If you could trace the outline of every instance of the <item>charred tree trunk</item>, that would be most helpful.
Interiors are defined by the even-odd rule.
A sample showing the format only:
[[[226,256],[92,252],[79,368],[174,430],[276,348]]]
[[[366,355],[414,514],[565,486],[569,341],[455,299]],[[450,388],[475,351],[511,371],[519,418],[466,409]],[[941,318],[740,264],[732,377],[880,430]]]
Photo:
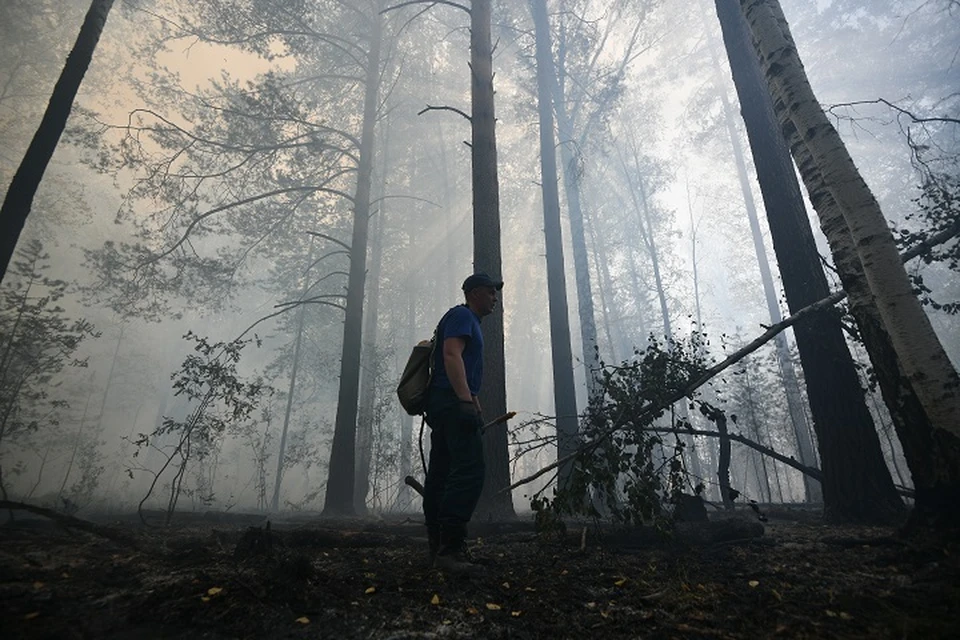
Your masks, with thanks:
[[[843,336],[839,313],[831,307],[808,317],[795,325],[794,329],[806,381],[814,427],[818,437],[823,474],[822,488],[826,515],[833,520],[886,521],[899,517],[903,507],[883,458],[879,442],[850,353]],[[768,93],[764,87],[756,59],[750,52],[745,26],[735,0],[717,0],[717,8],[762,191],[789,308],[794,312],[828,295],[829,290],[819,259],[793,169],[785,150]]]
[[[328,480],[323,513],[327,515],[353,515],[354,509],[355,459],[361,347],[372,169],[374,152],[374,134],[377,117],[380,75],[380,56],[382,32],[382,18],[376,11],[371,17],[370,46],[366,61],[364,105],[357,184],[353,203],[354,210],[347,297],[346,301],[339,390],[334,435],[331,449]]]
[[[572,128],[557,81],[556,72],[552,70],[551,75],[552,92],[558,123],[561,158],[563,169],[564,185],[570,225],[581,339],[582,356],[584,361],[588,395],[592,397],[597,390],[597,385],[599,362],[596,321],[587,250],[580,184],[582,171],[580,158],[573,147],[574,137]],[[550,61],[552,67],[552,51]]]
[[[276,471],[270,509],[274,512],[279,511],[279,499],[282,481],[286,450],[286,444],[291,414],[296,388],[296,382],[299,369],[301,350],[302,338],[305,321],[306,305],[302,303],[297,311],[297,325],[290,379],[287,392],[287,398],[279,446]],[[306,295],[307,285],[305,285],[301,297]]]
[[[471,7],[471,135],[474,253],[474,270],[487,272],[493,279],[501,279],[502,270],[499,201],[495,123],[491,29],[492,21],[491,0],[473,0]],[[515,517],[511,493],[499,491],[510,484],[508,441],[506,429],[489,429],[484,437],[486,474],[483,491],[475,516],[483,520]],[[484,320],[484,378],[479,400],[487,417],[506,414],[506,389],[502,306]]]
[[[32,207],[33,200],[42,178],[56,148],[70,113],[77,92],[91,61],[114,0],[93,0],[86,15],[77,38],[56,84],[41,122],[7,191],[0,213],[0,280],[1,282],[14,252],[21,232]]]
[[[531,0],[531,6],[536,35],[536,51],[540,144],[541,175],[550,327],[554,402],[558,440],[558,455],[561,459],[576,450],[578,426],[576,394],[572,365],[573,361],[568,314],[556,160],[553,115],[550,94],[550,78],[555,76],[545,0]],[[573,467],[572,463],[560,466],[558,483],[561,488],[567,486]],[[588,379],[592,378],[592,371],[587,371]]]
[[[728,432],[726,417],[722,412],[715,412],[711,417],[717,426],[717,429],[720,434],[719,441],[718,472],[718,481],[721,495],[721,499],[725,509],[730,510],[734,509],[733,498],[730,481],[731,443]]]
[[[734,115],[725,90],[717,77],[716,85],[722,104],[725,121],[738,174],[761,276],[761,281],[768,310],[772,324],[780,322],[782,317],[765,247],[760,229],[758,216],[748,176],[738,131],[734,122]],[[775,338],[775,350],[781,379],[783,383],[790,418],[801,462],[809,466],[817,466],[817,460],[802,404],[800,388],[790,355],[786,334],[782,333]],[[819,503],[823,500],[820,484],[804,475],[803,480],[807,501]],[[720,68],[712,40],[708,41],[715,69]],[[819,256],[807,256],[806,260],[818,262]],[[800,209],[804,210],[802,199],[796,202]],[[795,196],[799,196],[799,188],[796,189]],[[796,248],[802,248],[805,244],[798,244]]]
[[[366,501],[370,486],[370,473],[375,415],[376,386],[381,374],[376,351],[378,335],[378,321],[383,240],[386,221],[386,200],[381,199],[386,190],[387,174],[389,170],[389,133],[386,133],[383,144],[383,172],[379,189],[381,198],[375,222],[376,227],[371,247],[370,266],[368,272],[371,282],[368,292],[368,301],[364,322],[361,358],[361,372],[356,459],[354,505],[357,513],[366,514]]]
[[[56,502],[58,506],[62,498],[72,471],[76,456],[79,449],[87,417],[89,406],[94,392],[90,392],[87,398],[79,426],[78,427],[71,454],[62,482],[57,494]],[[95,376],[91,375],[91,382]]]
[[[620,362],[623,356],[620,352],[623,335],[622,323],[618,328],[618,340],[614,340],[612,326],[613,322],[621,323],[619,316],[614,320],[615,308],[615,301],[613,297],[613,287],[606,255],[598,246],[594,225],[590,217],[585,217],[586,228],[590,236],[595,267],[600,276],[598,291],[603,314],[603,327],[609,350],[608,354],[613,362]]]

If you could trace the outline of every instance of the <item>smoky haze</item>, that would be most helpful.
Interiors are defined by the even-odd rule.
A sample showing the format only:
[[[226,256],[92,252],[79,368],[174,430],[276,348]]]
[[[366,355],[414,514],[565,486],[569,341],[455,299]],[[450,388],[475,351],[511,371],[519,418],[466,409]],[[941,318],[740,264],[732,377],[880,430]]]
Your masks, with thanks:
[[[150,510],[322,511],[346,360],[344,322],[359,322],[355,511],[420,513],[420,501],[402,478],[423,475],[418,447],[419,419],[404,415],[394,391],[412,345],[430,336],[444,310],[462,301],[461,282],[474,268],[469,17],[450,5],[371,12],[376,3],[221,3],[136,0],[114,5],[2,285],[0,480],[5,498],[86,513]],[[744,345],[789,311],[714,2],[574,0],[549,4],[556,89],[557,164],[564,286],[575,402],[579,413],[587,408],[593,368],[628,361],[654,341],[689,340],[697,330],[714,361]],[[812,85],[892,227],[922,232],[922,185],[929,174],[957,177],[960,16],[952,2],[781,2]],[[527,2],[502,1],[494,9],[493,32],[502,263],[506,391],[511,481],[527,476],[557,459],[555,383],[545,238],[534,26]],[[0,175],[6,191],[36,129],[90,3],[10,0],[0,5]],[[780,352],[772,341],[701,391],[736,419],[731,429],[778,453],[817,467],[816,438],[794,334],[788,330]],[[734,487],[758,502],[802,502],[814,491],[795,468],[734,443],[730,470]],[[960,293],[955,263],[910,264],[927,290],[925,311],[954,366],[960,361],[960,323],[950,307]],[[913,486],[903,453],[860,343],[848,335],[886,466],[897,486]],[[684,465],[711,500],[720,501],[715,438],[667,435],[658,456],[684,441]],[[366,212],[361,316],[346,313],[357,210]],[[842,286],[810,203],[808,216],[831,289]],[[680,401],[657,424],[686,419],[693,429],[709,430],[707,419]],[[364,99],[374,81],[372,147],[363,151]],[[511,495],[517,512],[554,476],[547,474]],[[376,70],[367,74],[374,20],[382,25]],[[592,340],[584,339],[583,274],[589,287]],[[369,158],[369,193],[362,207],[357,193]],[[756,203],[754,229],[744,199]],[[571,226],[571,197],[580,214]]]

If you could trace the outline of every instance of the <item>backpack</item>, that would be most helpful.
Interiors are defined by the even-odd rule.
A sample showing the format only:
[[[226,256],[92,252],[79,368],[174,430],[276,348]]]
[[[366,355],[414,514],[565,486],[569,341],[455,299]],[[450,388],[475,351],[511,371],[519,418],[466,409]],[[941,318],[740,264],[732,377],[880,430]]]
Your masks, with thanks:
[[[436,346],[441,325],[449,312],[449,310],[441,319],[437,326],[431,339],[422,341],[415,345],[407,361],[397,388],[397,395],[404,410],[410,415],[422,415],[426,409],[427,397],[432,379]]]
[[[407,361],[397,388],[397,394],[401,404],[406,412],[410,415],[420,415],[425,412],[427,397],[433,373],[433,361],[436,345],[436,333],[431,340],[424,340],[415,345]]]

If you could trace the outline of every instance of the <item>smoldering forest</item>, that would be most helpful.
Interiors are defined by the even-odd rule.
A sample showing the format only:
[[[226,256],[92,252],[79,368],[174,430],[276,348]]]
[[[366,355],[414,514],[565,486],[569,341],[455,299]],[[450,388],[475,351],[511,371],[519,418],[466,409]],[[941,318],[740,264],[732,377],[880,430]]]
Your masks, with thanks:
[[[530,0],[6,1],[0,5],[0,171],[3,187],[0,304],[0,477],[4,623],[23,637],[285,637],[296,635],[387,637],[570,637],[602,631],[618,637],[799,636],[836,637],[949,636],[956,631],[960,473],[960,277],[960,97],[960,6],[953,0],[754,0]],[[484,487],[469,530],[486,575],[461,584],[428,566],[420,489],[430,452],[430,427],[401,407],[396,388],[415,344],[430,339],[444,311],[464,301],[463,280],[478,271],[505,282],[495,311],[483,320]]]

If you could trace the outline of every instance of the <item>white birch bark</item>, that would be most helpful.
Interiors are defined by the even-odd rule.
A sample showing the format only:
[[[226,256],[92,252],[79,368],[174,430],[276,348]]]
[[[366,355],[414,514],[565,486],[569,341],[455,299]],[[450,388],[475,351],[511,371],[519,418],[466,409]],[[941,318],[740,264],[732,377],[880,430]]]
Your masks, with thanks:
[[[848,230],[877,309],[906,373],[934,426],[960,436],[960,396],[957,375],[918,300],[914,294],[886,221],[875,198],[861,176],[838,134],[824,113],[811,88],[777,0],[740,0],[775,99],[782,101],[834,200]],[[825,230],[840,226],[837,221],[820,219]]]

